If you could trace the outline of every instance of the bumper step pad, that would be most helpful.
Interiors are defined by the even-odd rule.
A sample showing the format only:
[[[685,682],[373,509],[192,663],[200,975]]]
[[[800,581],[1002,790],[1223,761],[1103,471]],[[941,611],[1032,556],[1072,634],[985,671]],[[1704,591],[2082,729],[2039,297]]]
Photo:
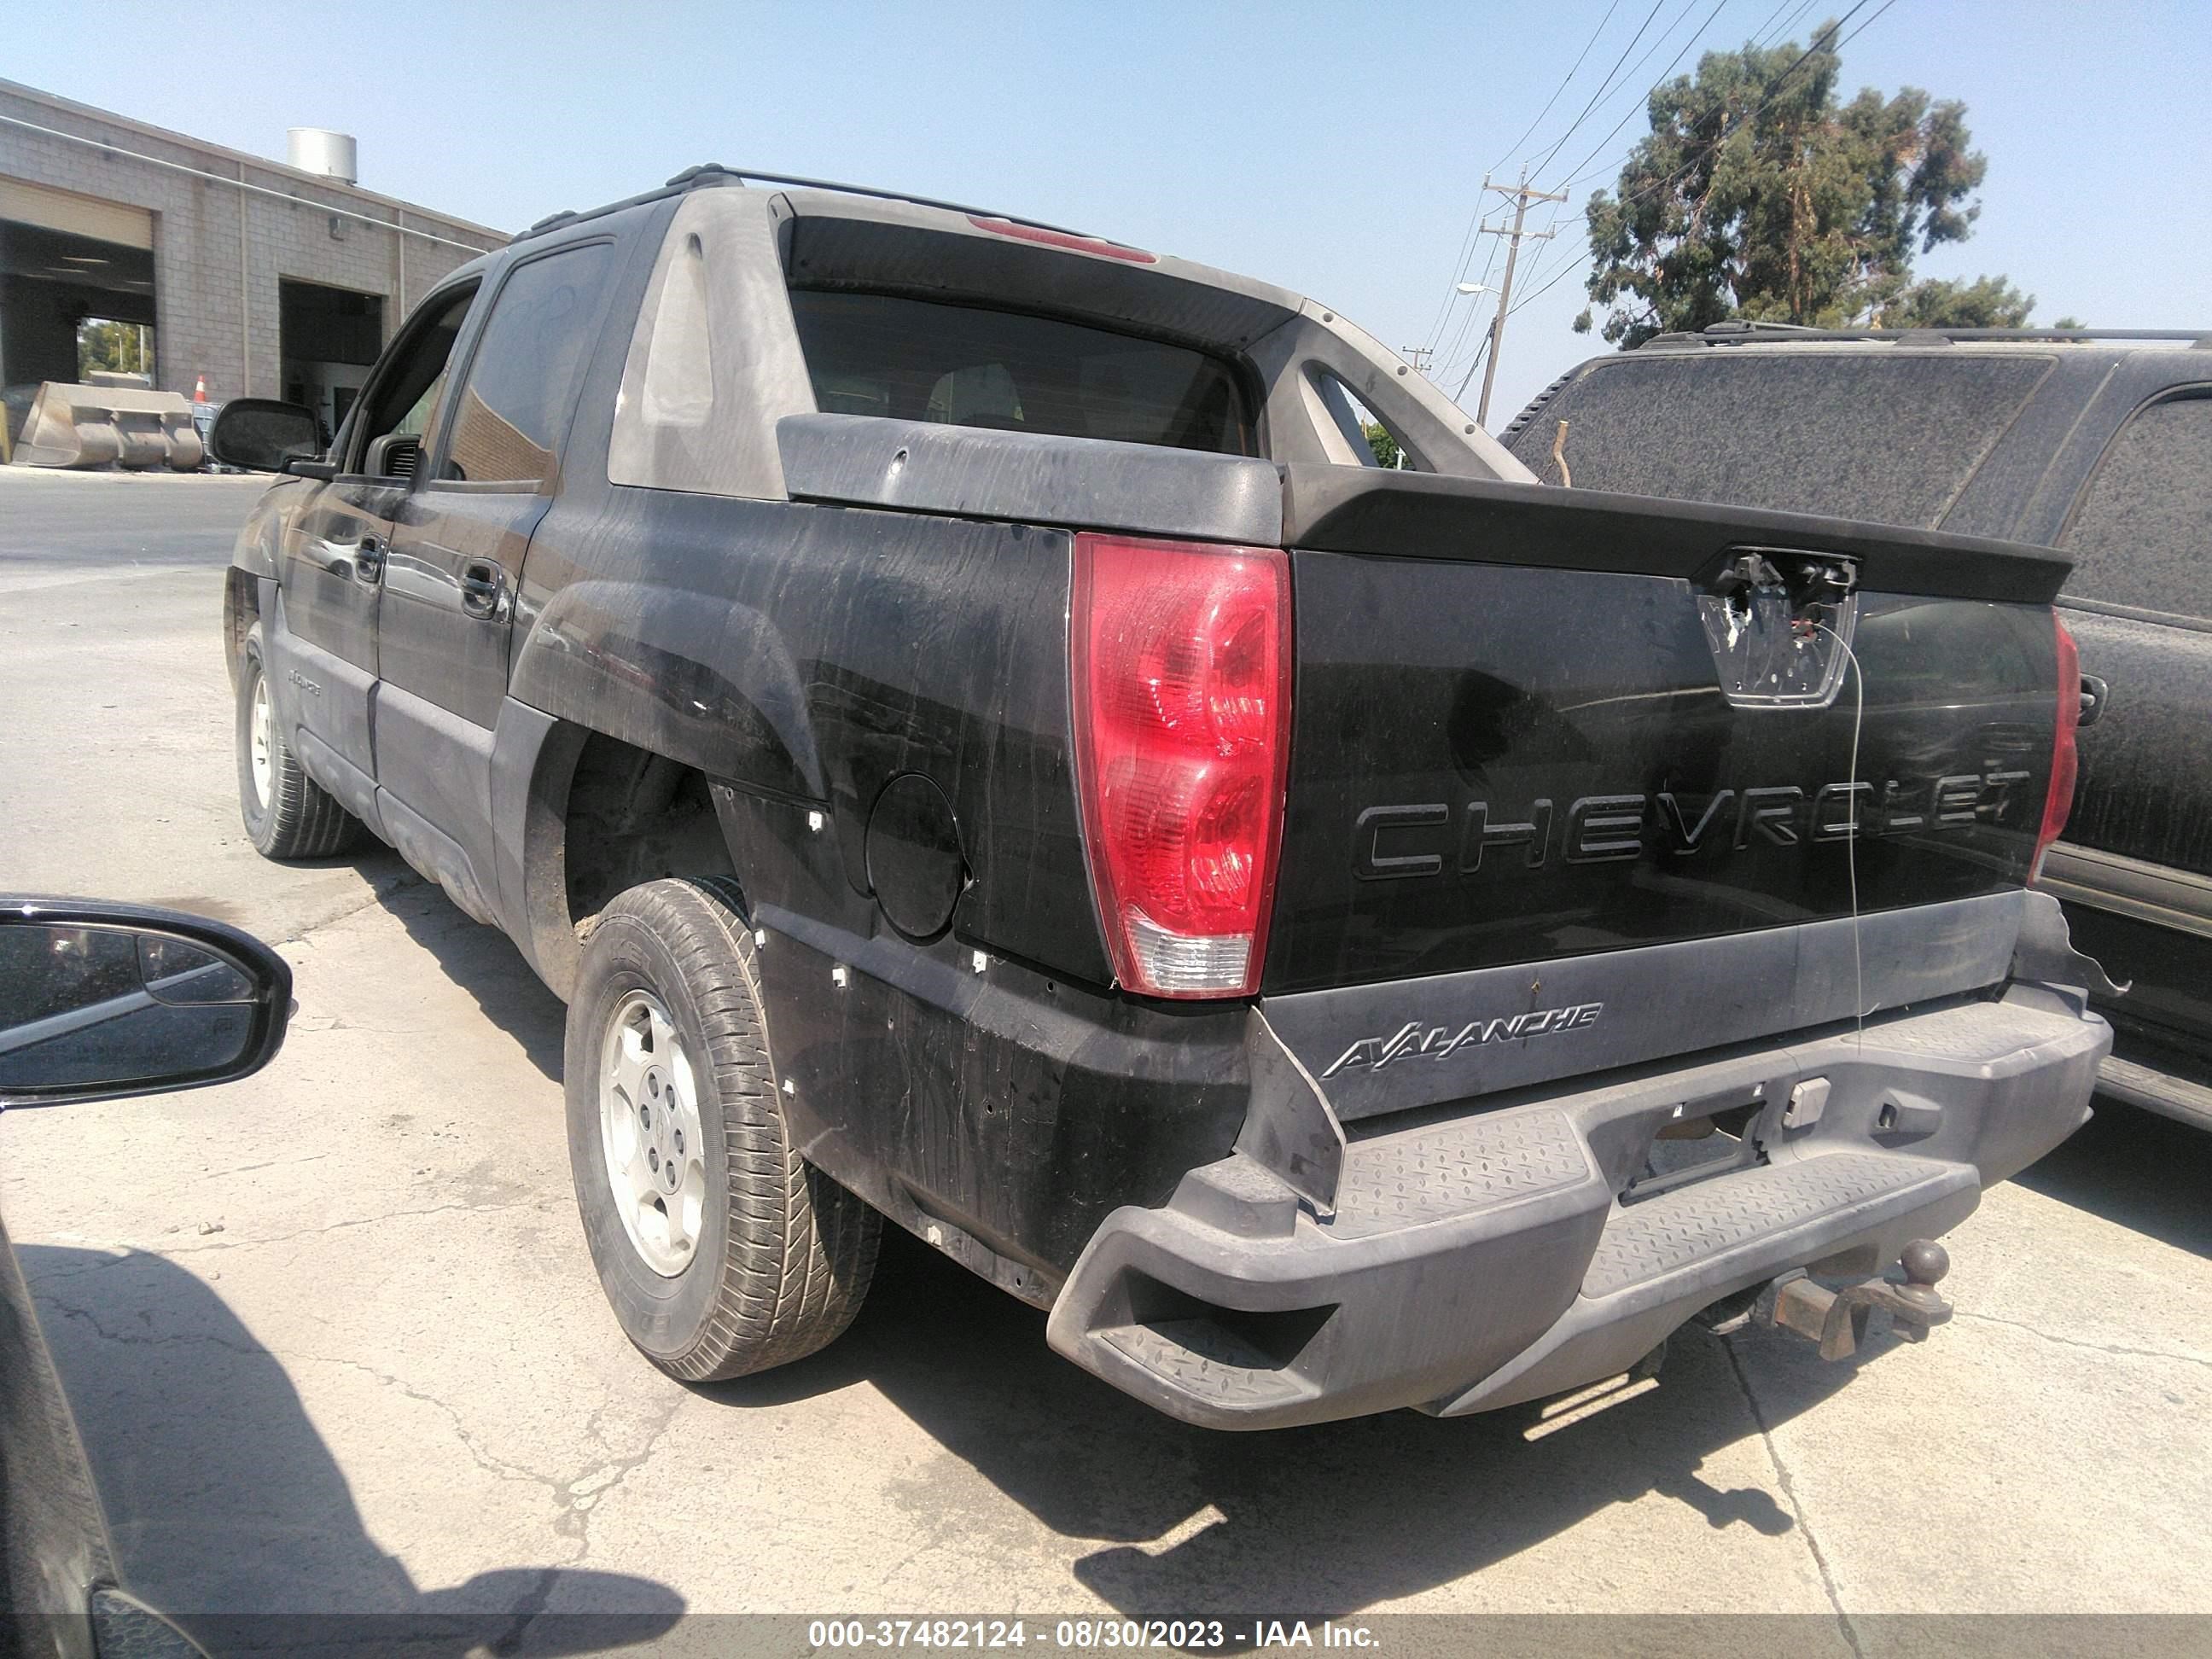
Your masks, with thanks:
[[[1354,1145],[1348,1152],[1329,1236],[1340,1240],[1362,1238],[1450,1218],[1572,1186],[1593,1175],[1580,1138],[1564,1112],[1547,1109],[1456,1121]]]
[[[1314,1393],[1312,1387],[1279,1368],[1266,1353],[1207,1320],[1193,1319],[1118,1327],[1099,1333],[1103,1340],[1155,1376],[1172,1383],[1189,1395],[1225,1407],[1255,1407],[1287,1403]]]
[[[1607,1296],[1866,1201],[1923,1186],[1946,1185],[1947,1169],[1924,1159],[1874,1153],[1836,1153],[1724,1175],[1625,1207],[1608,1221],[1583,1279],[1582,1294],[1592,1298]]]

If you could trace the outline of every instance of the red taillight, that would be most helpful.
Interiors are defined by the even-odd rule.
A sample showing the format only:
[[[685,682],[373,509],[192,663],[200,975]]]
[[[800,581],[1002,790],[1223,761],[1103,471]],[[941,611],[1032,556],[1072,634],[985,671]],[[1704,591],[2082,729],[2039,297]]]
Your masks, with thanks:
[[[1291,669],[1288,557],[1283,551],[1083,534],[1075,538],[1071,641],[1078,775],[1093,883],[1117,977],[1127,990],[1165,998],[1249,994],[1257,990],[1279,844],[1288,740]]]
[[[2063,830],[2073,800],[2078,769],[2077,734],[2081,683],[2077,647],[2069,633],[2054,616],[2057,662],[2057,705],[2049,784],[2036,847],[2031,879],[2039,877],[2045,853]]]

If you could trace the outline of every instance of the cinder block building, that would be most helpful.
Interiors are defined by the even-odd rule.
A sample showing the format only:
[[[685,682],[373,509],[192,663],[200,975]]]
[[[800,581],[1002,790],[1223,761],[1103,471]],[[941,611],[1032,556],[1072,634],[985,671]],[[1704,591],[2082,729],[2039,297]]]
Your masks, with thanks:
[[[287,163],[256,157],[0,79],[0,383],[15,421],[36,382],[78,379],[78,331],[89,321],[126,324],[156,387],[191,394],[204,380],[210,398],[279,397],[316,407],[334,430],[384,342],[430,284],[463,262],[505,241],[507,234],[362,188],[355,180],[353,140],[319,130],[294,129]]]

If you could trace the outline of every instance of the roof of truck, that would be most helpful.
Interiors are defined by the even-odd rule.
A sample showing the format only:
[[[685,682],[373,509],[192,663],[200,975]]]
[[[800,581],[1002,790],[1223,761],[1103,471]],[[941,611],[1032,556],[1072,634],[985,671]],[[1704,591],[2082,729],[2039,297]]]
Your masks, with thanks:
[[[704,162],[681,171],[657,189],[583,210],[566,210],[542,218],[511,239],[510,246],[571,226],[696,191],[757,185],[775,186],[799,216],[871,219],[969,235],[994,236],[1111,260],[1190,280],[1292,313],[1310,297],[1241,274],[1020,215],[879,187]]]
[[[1015,215],[880,188],[727,166],[719,163],[702,163],[678,172],[659,188],[583,210],[563,210],[542,218],[510,239],[516,243],[582,220],[587,220],[693,190],[755,182],[894,202],[944,211],[1001,220],[1056,235],[1091,241],[1104,240],[1078,231]]]
[[[1662,333],[1633,349],[1644,353],[1697,350],[1705,348],[1788,347],[1844,344],[1869,344],[1898,347],[2000,346],[2119,343],[2190,349],[2212,349],[2212,329],[2160,330],[1994,328],[1826,329],[1771,322],[1730,321],[1713,325],[1700,331]]]

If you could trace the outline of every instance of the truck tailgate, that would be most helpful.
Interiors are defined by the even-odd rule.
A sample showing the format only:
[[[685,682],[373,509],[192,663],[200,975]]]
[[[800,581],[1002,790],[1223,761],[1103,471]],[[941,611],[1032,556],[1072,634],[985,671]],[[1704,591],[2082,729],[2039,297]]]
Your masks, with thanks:
[[[1639,982],[1667,1017],[1633,1036],[1624,1015],[1553,1013],[1524,1036],[1498,1031],[1462,1047],[1498,1050],[1415,1091],[1472,1091],[1849,1016],[1870,964],[1851,915],[1889,916],[1869,1000],[1879,1005],[1972,990],[2004,976],[2010,901],[2029,876],[2052,764],[2058,663],[2051,601],[2067,566],[2058,555],[1986,541],[1719,507],[1346,468],[1286,469],[1297,659],[1285,832],[1264,985],[1271,1015],[1315,1072],[1380,1072],[1381,1044],[1432,1052],[1474,1021],[1607,1002]],[[1480,975],[1483,1005],[1428,1006],[1397,982]],[[1795,981],[1809,951],[1826,985],[1838,945],[1850,975],[1841,1006]],[[1919,908],[1948,950],[1923,952],[1906,912]],[[1738,1007],[1735,1018],[1699,1021],[1697,980],[1717,973],[1701,1006]],[[1653,948],[1770,933],[1717,953]],[[1338,1066],[1337,1038],[1376,1043]]]

